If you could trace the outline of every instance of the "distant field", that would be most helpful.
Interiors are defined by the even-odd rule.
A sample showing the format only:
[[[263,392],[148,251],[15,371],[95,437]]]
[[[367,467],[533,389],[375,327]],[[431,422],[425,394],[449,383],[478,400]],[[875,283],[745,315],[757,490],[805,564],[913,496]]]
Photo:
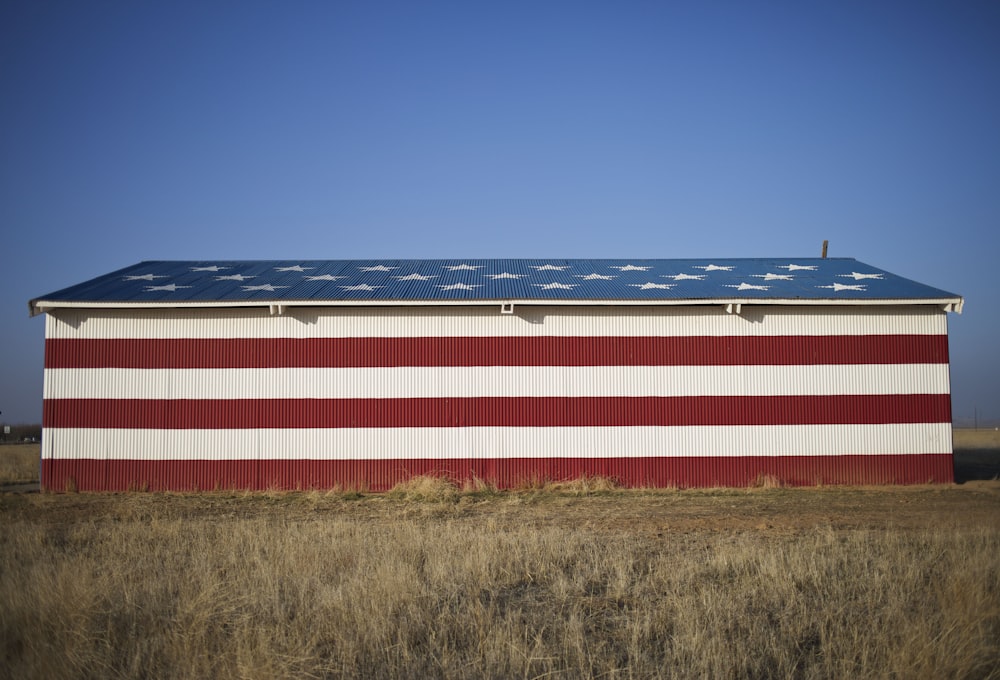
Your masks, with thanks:
[[[965,449],[992,449],[1000,453],[1000,429],[962,429],[953,429],[954,437],[953,435],[954,447],[956,450]]]
[[[972,480],[979,480],[1000,479],[1000,430],[988,429],[954,429],[955,468],[955,481],[961,483]]]
[[[39,482],[40,464],[40,444],[13,444],[0,446],[0,485],[31,483]]]

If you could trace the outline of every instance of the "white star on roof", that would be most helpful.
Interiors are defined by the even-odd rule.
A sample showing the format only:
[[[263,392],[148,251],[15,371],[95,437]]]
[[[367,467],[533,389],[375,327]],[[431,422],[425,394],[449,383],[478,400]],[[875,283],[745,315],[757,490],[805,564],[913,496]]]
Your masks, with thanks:
[[[638,287],[642,290],[657,289],[668,289],[672,288],[675,284],[663,284],[651,282],[648,282],[643,284],[627,284],[633,287]]]
[[[174,292],[179,289],[184,288],[191,288],[191,286],[179,286],[175,284],[171,283],[166,285],[160,286],[148,286],[144,289],[148,292],[161,291]]]
[[[275,270],[279,272],[297,272],[302,273],[308,270],[314,269],[315,267],[304,268],[300,265],[294,265],[296,266],[280,267],[275,267]]]
[[[541,266],[536,266],[532,265],[532,267],[539,271],[562,271],[568,268],[568,266],[558,266],[550,264],[546,264]]]
[[[263,284],[259,285],[254,285],[242,286],[243,290],[247,292],[256,291],[264,291],[273,292],[277,289],[282,288],[287,288],[290,286],[274,286],[271,284]]]
[[[864,285],[851,285],[836,283],[836,282],[831,285],[817,286],[817,288],[831,289],[837,292],[849,290],[854,291],[864,291],[867,287]]]
[[[229,280],[238,281],[242,281],[247,280],[251,278],[256,278],[253,275],[247,276],[240,274],[233,275],[229,275],[213,277],[218,281]]]
[[[366,272],[388,272],[395,269],[397,269],[400,267],[387,267],[383,265],[378,265],[374,266],[358,267],[359,270]]]
[[[425,281],[431,278],[436,278],[436,275],[432,276],[428,276],[417,273],[414,273],[409,275],[403,276],[399,276],[393,277],[400,281]]]
[[[499,274],[487,275],[486,276],[494,280],[503,279],[517,279],[525,277],[527,275],[523,275],[513,274],[508,272],[504,272]]]
[[[573,275],[579,278],[586,280],[610,280],[616,278],[615,276],[606,275],[602,275],[595,273],[587,275]]]
[[[544,290],[555,289],[564,289],[569,290],[579,284],[576,284],[548,283],[550,284],[532,284],[539,287],[540,287]]]
[[[191,270],[200,272],[204,271],[211,272],[217,272],[231,267],[225,266],[221,267],[214,265],[213,266],[195,267],[191,267]]]
[[[345,276],[338,276],[327,274],[321,275],[315,275],[302,277],[305,279],[311,281],[333,281],[337,280],[341,278],[345,278]]]
[[[818,268],[814,265],[805,265],[788,264],[788,265],[780,266],[776,267],[786,269],[790,271],[814,271]]]
[[[347,286],[340,286],[343,290],[348,291],[371,291],[384,286],[371,286],[367,284],[359,284],[361,285]]]
[[[795,278],[793,276],[785,274],[767,273],[763,275],[751,275],[752,277],[757,278],[762,278],[769,281],[772,280],[792,280]]]
[[[693,266],[693,268],[701,269],[707,272],[716,271],[730,271],[735,267],[731,266],[723,266],[712,264],[705,266]]]
[[[674,275],[661,275],[665,278],[670,278],[675,281],[688,280],[703,280],[705,277],[705,275],[693,275],[682,273]]]
[[[750,290],[769,290],[770,286],[750,284],[742,281],[739,285],[735,285],[727,284],[726,287],[731,287],[741,291]]]
[[[867,279],[882,280],[884,276],[880,273],[869,273],[867,274],[863,273],[853,272],[850,274],[842,274],[837,276],[848,278],[852,278],[857,281]]]
[[[652,267],[648,266],[642,267],[629,264],[624,266],[613,266],[609,267],[618,269],[623,272],[628,271],[647,271]]]
[[[456,266],[443,266],[450,271],[458,271],[462,270],[475,271],[483,266],[473,266],[464,263]]]
[[[124,280],[129,281],[143,280],[148,281],[152,281],[157,278],[166,278],[166,275],[143,274],[145,275],[129,275],[124,277]]]
[[[458,283],[454,284],[442,285],[437,286],[443,290],[472,290],[476,287],[481,287],[478,285],[473,285],[462,283]]]

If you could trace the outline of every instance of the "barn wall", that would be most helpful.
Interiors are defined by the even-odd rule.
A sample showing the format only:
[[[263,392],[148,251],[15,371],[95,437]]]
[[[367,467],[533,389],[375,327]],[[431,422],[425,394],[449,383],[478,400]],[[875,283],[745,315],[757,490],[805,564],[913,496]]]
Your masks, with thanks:
[[[136,310],[61,310],[47,315],[42,483],[48,488],[127,489],[388,487],[410,475],[429,473],[482,478],[507,487],[531,480],[605,474],[629,485],[750,485],[771,477],[787,483],[910,483],[953,480],[946,316],[931,307],[744,307],[741,315],[729,315],[719,306],[696,307],[520,307],[514,315],[500,315],[498,307],[293,308],[284,316],[270,316],[266,309]]]

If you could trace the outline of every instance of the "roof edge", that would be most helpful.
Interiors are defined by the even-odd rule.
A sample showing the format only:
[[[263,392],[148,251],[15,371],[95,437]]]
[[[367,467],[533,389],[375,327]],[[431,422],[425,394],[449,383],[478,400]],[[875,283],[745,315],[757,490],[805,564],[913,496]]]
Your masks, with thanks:
[[[639,299],[499,299],[442,300],[438,299],[414,300],[285,300],[185,301],[157,302],[123,302],[49,301],[38,299],[29,301],[29,312],[32,317],[58,309],[176,309],[268,307],[274,315],[289,307],[398,307],[421,306],[670,306],[767,306],[771,305],[784,306],[939,306],[945,312],[963,313],[964,297],[957,297],[913,299],[907,298],[860,299],[732,298]]]

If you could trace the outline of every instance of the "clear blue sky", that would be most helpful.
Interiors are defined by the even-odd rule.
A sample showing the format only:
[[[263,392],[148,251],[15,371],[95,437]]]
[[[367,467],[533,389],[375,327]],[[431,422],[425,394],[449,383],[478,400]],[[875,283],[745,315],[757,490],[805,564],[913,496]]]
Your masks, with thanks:
[[[819,256],[822,239],[830,239],[830,255],[853,258],[967,297],[965,314],[950,317],[955,420],[1000,421],[1000,85],[1000,2],[379,2],[99,2],[8,0],[0,4],[0,319],[0,419],[9,423],[40,421],[44,320],[27,318],[28,299],[144,259],[548,257],[716,257]]]

